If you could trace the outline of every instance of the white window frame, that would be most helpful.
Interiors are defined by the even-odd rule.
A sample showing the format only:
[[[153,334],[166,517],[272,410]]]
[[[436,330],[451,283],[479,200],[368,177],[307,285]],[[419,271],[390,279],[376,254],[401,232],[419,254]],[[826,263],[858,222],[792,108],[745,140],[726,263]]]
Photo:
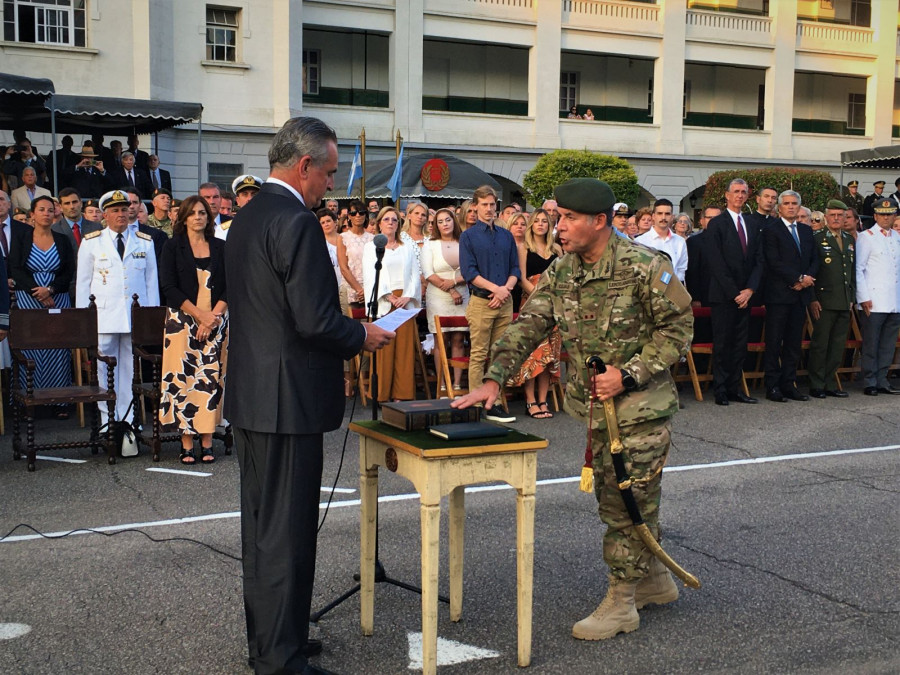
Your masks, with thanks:
[[[580,77],[578,71],[561,71],[560,76],[560,89],[559,93],[560,107],[560,112],[564,112],[568,113],[572,107],[578,105]],[[562,106],[565,102],[565,107]]]
[[[13,17],[4,17],[4,23],[11,23],[14,27],[14,41],[26,44],[34,44],[56,46],[76,46],[75,32],[75,15],[76,9],[72,0],[53,0],[53,2],[37,2],[33,0],[13,0]],[[34,13],[34,42],[27,42],[22,40],[20,34],[20,15],[22,11]],[[86,8],[81,7],[77,11],[86,12]]]
[[[206,61],[216,63],[234,64],[239,63],[241,59],[239,34],[241,30],[242,12],[241,8],[212,5],[206,5],[205,39],[206,55]],[[234,15],[234,23],[217,21],[215,16],[210,20],[209,12],[226,12]],[[226,38],[224,42],[219,42],[214,38],[210,41],[210,32],[222,31],[224,35],[230,32],[233,37],[233,44],[229,45]],[[225,58],[216,58],[216,49],[225,49]],[[233,58],[228,58],[228,50],[233,50]]]
[[[848,98],[847,129],[865,129],[866,123],[866,93],[849,93]],[[861,120],[857,119],[860,114],[861,109]]]
[[[320,94],[321,86],[322,64],[321,49],[308,49],[304,48],[302,58],[303,71],[302,92],[304,95],[317,96]],[[314,63],[310,57],[314,57]],[[311,86],[314,81],[315,87]]]

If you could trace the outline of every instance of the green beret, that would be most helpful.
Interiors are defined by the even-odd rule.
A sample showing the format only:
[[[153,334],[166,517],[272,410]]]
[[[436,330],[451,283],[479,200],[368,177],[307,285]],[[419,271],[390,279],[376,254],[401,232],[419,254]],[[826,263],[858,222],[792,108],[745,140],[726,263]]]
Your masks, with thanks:
[[[875,214],[883,215],[896,214],[898,209],[897,204],[893,199],[882,199],[877,201],[873,205],[873,210]]]
[[[555,188],[554,195],[558,207],[584,214],[594,215],[608,211],[616,202],[613,192],[608,184],[595,178],[573,178]]]
[[[826,210],[830,209],[834,209],[847,210],[847,205],[843,201],[836,199],[832,199],[827,202],[826,206]]]

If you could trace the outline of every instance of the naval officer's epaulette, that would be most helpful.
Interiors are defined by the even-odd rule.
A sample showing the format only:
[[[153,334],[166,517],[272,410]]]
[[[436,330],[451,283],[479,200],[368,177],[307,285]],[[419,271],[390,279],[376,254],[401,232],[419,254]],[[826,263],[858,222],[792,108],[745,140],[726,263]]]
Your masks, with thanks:
[[[144,232],[140,231],[136,233],[139,238],[142,238],[149,241],[152,241],[152,237],[148,234]]]
[[[83,239],[90,239],[95,238],[101,235],[103,231],[101,230],[97,230],[92,232],[91,232],[83,236]]]
[[[233,221],[233,219],[229,219],[228,221],[222,222],[220,224],[220,228],[223,230],[228,230],[230,227]]]

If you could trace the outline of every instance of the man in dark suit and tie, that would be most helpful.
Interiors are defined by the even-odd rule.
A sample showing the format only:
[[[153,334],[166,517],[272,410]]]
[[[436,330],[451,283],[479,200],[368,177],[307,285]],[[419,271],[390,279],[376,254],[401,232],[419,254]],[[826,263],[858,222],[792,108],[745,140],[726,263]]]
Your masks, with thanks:
[[[778,220],[769,224],[764,237],[764,247],[766,266],[766,288],[765,351],[764,360],[766,399],[777,402],[784,402],[788,400],[807,401],[809,397],[798,391],[795,384],[797,364],[800,358],[803,327],[806,319],[806,307],[814,298],[813,288],[819,264],[812,228],[796,220],[801,204],[801,195],[790,189],[778,195]]]
[[[249,654],[257,674],[326,672],[308,663],[308,625],[315,565],[324,432],[340,427],[344,411],[343,361],[365,350],[381,349],[395,335],[372,324],[362,325],[343,315],[324,235],[312,210],[332,186],[338,163],[336,133],[319,119],[305,117],[289,119],[276,135],[269,151],[270,177],[253,200],[240,210],[232,225],[225,254],[230,319],[228,391],[224,413],[234,427],[240,468],[244,594]]]
[[[685,285],[692,298],[692,306],[709,306],[709,292],[710,274],[706,251],[706,247],[708,239],[707,228],[711,220],[721,214],[721,208],[711,205],[704,208],[698,221],[699,231],[687,238],[686,243],[688,254],[688,265],[685,277]],[[695,331],[695,339],[699,339]]]
[[[160,188],[166,190],[171,194],[172,188],[170,172],[160,168],[160,161],[158,155],[151,154],[148,161],[151,183],[155,189]]]
[[[122,162],[122,166],[112,171],[114,185],[119,189],[128,187],[134,188],[139,192],[142,199],[149,198],[153,190],[149,174],[146,170],[140,169],[135,166],[135,159],[133,154],[129,151],[124,151],[121,156]]]
[[[730,402],[757,403],[756,399],[741,393],[742,369],[746,358],[751,298],[759,290],[763,274],[762,231],[759,223],[747,221],[741,211],[748,198],[749,188],[744,179],[733,179],[725,192],[726,211],[712,219],[707,226],[705,256],[710,273],[709,292],[713,338],[713,378],[715,401],[718,405],[727,406]]]
[[[149,170],[149,155],[144,151],[139,149],[139,138],[135,135],[127,136],[128,150],[135,156],[135,166],[140,169],[145,170]]]
[[[52,231],[64,234],[68,237],[76,256],[76,266],[77,264],[77,252],[85,235],[102,229],[101,224],[84,218],[82,211],[82,199],[76,190],[72,188],[65,188],[59,192],[59,201],[62,214],[61,218],[50,227]],[[74,298],[77,273],[72,279],[70,286],[70,295]]]

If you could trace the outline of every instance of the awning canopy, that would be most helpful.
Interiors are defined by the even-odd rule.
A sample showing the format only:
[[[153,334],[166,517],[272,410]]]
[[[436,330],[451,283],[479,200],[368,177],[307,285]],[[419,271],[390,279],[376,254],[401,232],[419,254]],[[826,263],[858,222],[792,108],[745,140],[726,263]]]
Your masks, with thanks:
[[[874,169],[900,169],[900,146],[882,146],[851,151],[841,152],[841,166]]]
[[[400,198],[425,198],[470,199],[475,189],[483,185],[489,185],[499,193],[501,189],[500,184],[488,174],[476,166],[454,156],[436,153],[404,155],[402,168]],[[379,170],[368,175],[366,182],[366,198],[391,198],[391,190],[388,185],[397,162],[391,162]]]
[[[131,99],[73,95],[55,95],[52,100],[52,107],[55,112],[57,131],[70,133],[87,132],[100,132],[110,135],[124,135],[153,133],[181,124],[197,121],[201,118],[203,107],[200,103],[184,103],[168,101]],[[46,103],[49,110],[51,101]]]
[[[34,122],[48,117],[48,113],[44,105],[47,98],[54,94],[54,84],[48,79],[26,77],[7,73],[0,73],[0,129],[32,128]]]

